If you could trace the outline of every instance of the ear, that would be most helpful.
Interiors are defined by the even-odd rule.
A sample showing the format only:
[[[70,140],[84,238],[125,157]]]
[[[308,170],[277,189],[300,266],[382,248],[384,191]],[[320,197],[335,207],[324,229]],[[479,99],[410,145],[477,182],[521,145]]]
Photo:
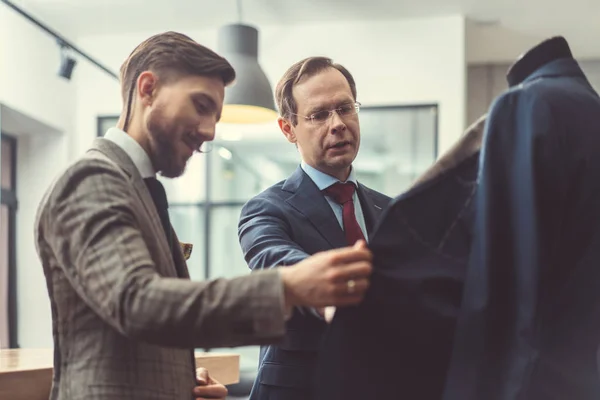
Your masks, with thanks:
[[[295,133],[293,127],[290,122],[290,121],[281,117],[279,118],[278,119],[278,124],[282,132],[290,143],[294,143],[294,145],[297,141]]]
[[[144,71],[139,75],[137,82],[137,91],[140,102],[144,105],[149,106],[151,105],[155,96],[158,85],[158,77],[153,72],[149,71]]]

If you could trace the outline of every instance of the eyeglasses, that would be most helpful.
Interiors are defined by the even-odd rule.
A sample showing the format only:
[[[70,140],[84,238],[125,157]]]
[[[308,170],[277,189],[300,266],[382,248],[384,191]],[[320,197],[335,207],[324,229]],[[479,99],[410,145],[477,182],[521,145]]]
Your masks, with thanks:
[[[341,118],[342,118],[358,114],[361,105],[358,101],[354,103],[345,104],[332,110],[322,110],[307,116],[298,114],[292,114],[303,118],[313,124],[318,125],[323,124],[330,119],[335,111]]]

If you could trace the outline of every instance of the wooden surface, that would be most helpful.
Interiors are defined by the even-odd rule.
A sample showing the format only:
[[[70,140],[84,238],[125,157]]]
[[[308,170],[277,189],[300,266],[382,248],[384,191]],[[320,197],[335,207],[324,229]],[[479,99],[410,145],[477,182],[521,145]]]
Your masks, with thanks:
[[[48,400],[52,377],[53,357],[53,349],[0,349],[0,400]],[[239,355],[235,354],[209,353],[196,352],[196,367],[204,367],[208,369],[211,376],[224,384],[230,384],[239,382]]]

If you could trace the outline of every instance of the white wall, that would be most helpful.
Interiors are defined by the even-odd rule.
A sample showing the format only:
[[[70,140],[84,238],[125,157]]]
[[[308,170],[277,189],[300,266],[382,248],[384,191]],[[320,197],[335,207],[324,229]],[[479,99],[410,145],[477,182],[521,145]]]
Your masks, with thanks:
[[[58,77],[59,55],[58,47],[52,38],[6,6],[0,3],[0,101],[2,113],[2,127],[3,132],[17,137],[17,193],[19,204],[17,215],[16,238],[18,322],[18,344],[22,347],[47,347],[52,345],[50,308],[42,269],[36,254],[33,239],[33,227],[36,208],[49,182],[66,162],[70,144],[69,135],[72,131],[75,96],[74,86]]]
[[[73,85],[57,76],[60,59],[59,49],[54,39],[50,36],[5,5],[0,3],[0,102],[25,114],[33,116],[38,120],[49,125],[65,131],[69,128],[75,99]]]
[[[440,112],[439,119],[439,149],[443,152],[461,133],[465,126],[466,106],[465,22],[463,16],[451,16],[406,21],[346,22],[306,25],[260,27],[260,62],[273,86],[290,65],[306,56],[326,55],[345,65],[353,74],[357,82],[359,100],[365,105],[391,105],[425,103],[438,103]],[[77,129],[81,137],[81,152],[95,133],[95,119],[99,113],[119,113],[121,104],[118,85],[98,72],[93,80],[77,79],[78,87],[77,101],[78,105]],[[147,32],[138,34],[90,37],[78,39],[79,45],[117,71],[122,62],[137,44],[155,32]],[[216,50],[217,30],[183,32],[205,45]]]

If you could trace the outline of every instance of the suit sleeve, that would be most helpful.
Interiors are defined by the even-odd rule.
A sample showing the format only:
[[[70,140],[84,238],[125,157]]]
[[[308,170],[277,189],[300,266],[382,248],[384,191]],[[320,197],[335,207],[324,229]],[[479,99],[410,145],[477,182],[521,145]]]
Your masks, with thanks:
[[[521,386],[521,381],[527,378],[538,339],[536,327],[540,313],[540,287],[546,275],[558,227],[562,195],[565,185],[564,170],[560,154],[559,135],[550,104],[544,99],[531,93],[515,92],[502,96],[492,107],[482,149],[478,192],[476,196],[476,214],[471,256],[466,278],[462,314],[458,320],[452,364],[448,377],[445,400],[511,399],[510,390]]]
[[[125,336],[159,345],[188,348],[193,347],[219,347],[269,343],[282,337],[284,330],[284,314],[281,305],[283,297],[283,286],[277,271],[273,270],[229,280],[221,279],[199,282],[159,276],[142,235],[133,210],[134,205],[129,181],[110,163],[100,160],[83,160],[71,167],[57,183],[49,197],[42,220],[44,238],[75,291],[103,320]]]
[[[250,269],[254,271],[276,267],[293,265],[311,256],[292,240],[291,228],[283,211],[276,203],[276,201],[260,196],[252,199],[243,207],[238,228],[239,241],[245,258]],[[309,314],[319,319],[324,319],[315,308],[300,307],[295,308],[304,315]]]
[[[253,270],[292,265],[310,256],[291,238],[291,229],[282,209],[277,205],[275,200],[268,199],[264,197],[255,197],[246,204],[242,210],[238,230],[240,244],[249,268]]]

